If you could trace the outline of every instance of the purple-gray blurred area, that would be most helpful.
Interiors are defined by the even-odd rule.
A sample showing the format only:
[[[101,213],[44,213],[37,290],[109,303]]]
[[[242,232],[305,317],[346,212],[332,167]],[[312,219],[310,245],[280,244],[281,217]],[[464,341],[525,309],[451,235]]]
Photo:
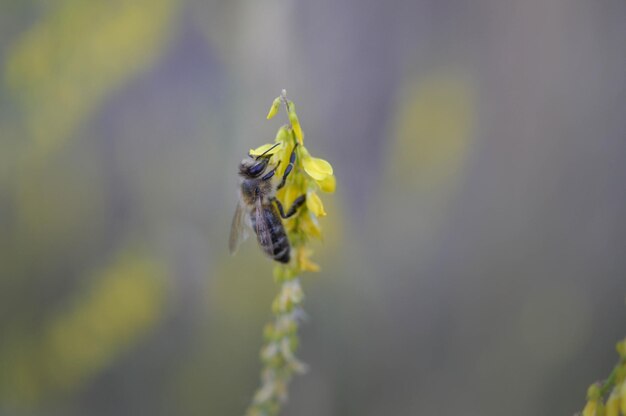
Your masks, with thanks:
[[[1,415],[242,415],[258,383],[262,330],[275,290],[271,263],[251,240],[232,258],[227,249],[230,222],[237,199],[237,165],[250,149],[271,141],[286,116],[265,120],[271,102],[284,87],[296,106],[310,152],[331,162],[338,182],[335,195],[322,195],[328,216],[321,220],[325,241],[311,244],[322,272],[302,276],[308,317],[301,330],[299,357],[310,366],[307,374],[295,378],[283,415],[571,415],[583,408],[588,385],[607,376],[618,359],[614,344],[626,335],[626,7],[624,1],[461,1],[287,0],[253,1],[147,0],[98,2],[90,0],[5,0],[0,3],[0,409]]]

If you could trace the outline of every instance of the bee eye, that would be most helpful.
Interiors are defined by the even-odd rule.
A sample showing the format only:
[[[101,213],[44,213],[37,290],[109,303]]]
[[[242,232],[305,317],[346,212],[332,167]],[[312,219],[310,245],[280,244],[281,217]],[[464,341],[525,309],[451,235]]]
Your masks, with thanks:
[[[248,171],[251,176],[257,176],[261,174],[265,168],[266,164],[267,163],[258,163],[250,167]]]

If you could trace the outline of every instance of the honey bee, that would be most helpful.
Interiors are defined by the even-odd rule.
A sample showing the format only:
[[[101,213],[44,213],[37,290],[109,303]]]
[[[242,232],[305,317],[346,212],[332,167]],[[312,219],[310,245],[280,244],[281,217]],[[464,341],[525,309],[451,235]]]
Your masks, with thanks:
[[[278,186],[272,180],[279,165],[280,161],[274,166],[270,166],[270,156],[266,154],[279,144],[277,143],[261,155],[254,157],[250,155],[239,164],[240,186],[240,196],[232,221],[229,247],[231,254],[235,253],[240,243],[248,237],[246,226],[252,227],[257,236],[258,242],[264,253],[274,260],[283,263],[288,263],[290,259],[290,244],[284,227],[281,218],[285,219],[291,217],[304,202],[306,195],[302,195],[295,200],[289,210],[285,213],[282,205],[275,195],[276,191],[283,187],[288,176],[292,170],[295,163],[297,143],[290,156],[289,163]]]

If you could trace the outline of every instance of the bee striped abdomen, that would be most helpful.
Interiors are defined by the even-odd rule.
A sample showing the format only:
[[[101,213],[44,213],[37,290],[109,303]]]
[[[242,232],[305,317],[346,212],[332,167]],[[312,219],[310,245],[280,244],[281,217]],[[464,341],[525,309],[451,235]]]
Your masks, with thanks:
[[[265,237],[257,234],[259,243],[265,253],[276,261],[283,263],[288,263],[290,259],[290,245],[282,222],[274,205],[271,204],[263,207],[263,217],[267,231],[267,236]],[[257,230],[255,218],[252,215],[253,229]]]

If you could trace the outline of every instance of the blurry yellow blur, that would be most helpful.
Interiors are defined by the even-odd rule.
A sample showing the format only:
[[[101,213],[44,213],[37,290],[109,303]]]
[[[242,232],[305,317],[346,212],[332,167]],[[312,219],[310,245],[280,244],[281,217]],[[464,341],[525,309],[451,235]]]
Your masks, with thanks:
[[[35,408],[55,397],[67,397],[83,387],[149,333],[159,321],[164,311],[166,276],[166,265],[144,250],[122,246],[105,267],[95,271],[80,258],[93,248],[106,227],[106,199],[102,192],[104,170],[90,162],[97,156],[91,141],[78,145],[78,151],[68,148],[70,139],[82,135],[76,131],[86,123],[107,97],[151,64],[163,50],[176,15],[176,3],[166,0],[145,2],[68,0],[51,4],[34,24],[15,36],[7,48],[3,49],[5,88],[21,117],[3,118],[6,128],[4,150],[12,150],[12,182],[3,182],[2,194],[9,197],[13,220],[5,230],[1,280],[5,309],[11,312],[2,326],[0,345],[0,408]],[[45,291],[59,292],[54,285],[66,286],[65,293],[49,303],[36,300],[50,297]],[[29,298],[13,298],[8,289]],[[106,254],[92,264],[103,264]],[[64,270],[70,274],[53,281]]]
[[[86,280],[91,282],[89,286],[75,294],[44,319],[42,327],[28,333],[23,327],[4,334],[6,343],[0,350],[0,365],[3,369],[0,378],[0,396],[3,402],[21,406],[33,406],[52,394],[67,394],[72,392],[108,366],[121,354],[144,336],[158,321],[163,312],[164,290],[166,272],[163,265],[141,253],[131,249],[121,253],[105,268]]]
[[[34,141],[33,152],[44,154],[59,147],[72,136],[73,131],[93,112],[105,97],[152,62],[163,47],[175,10],[173,0],[116,1],[64,0],[54,4],[49,13],[19,37],[7,52],[6,77],[8,86],[22,107],[27,131]]]
[[[396,106],[396,114],[393,129],[395,136],[394,146],[389,157],[389,165],[393,176],[391,179],[403,186],[408,186],[407,191],[417,191],[420,184],[430,189],[448,185],[450,181],[459,178],[458,172],[462,169],[474,130],[477,103],[472,84],[465,74],[446,69],[438,69],[424,77],[412,79],[404,89]]]
[[[267,105],[283,87],[297,104],[310,153],[333,164],[335,177],[319,186],[336,194],[308,204],[324,218],[300,224],[311,236],[325,236],[310,243],[320,272],[302,278],[305,312],[298,355],[311,369],[294,383],[284,415],[570,415],[584,408],[586,387],[608,375],[615,364],[614,343],[626,335],[625,279],[626,94],[626,2],[496,1],[455,2],[347,0],[341,2],[158,0],[4,0],[0,2],[0,415],[204,415],[236,415],[244,412],[258,382],[258,354],[276,287],[271,274],[275,265],[261,253],[253,234],[233,258],[227,249],[229,227],[237,198],[237,165],[249,150],[272,141],[277,127],[290,119],[280,111],[267,123]],[[285,188],[283,206],[300,195]]]

